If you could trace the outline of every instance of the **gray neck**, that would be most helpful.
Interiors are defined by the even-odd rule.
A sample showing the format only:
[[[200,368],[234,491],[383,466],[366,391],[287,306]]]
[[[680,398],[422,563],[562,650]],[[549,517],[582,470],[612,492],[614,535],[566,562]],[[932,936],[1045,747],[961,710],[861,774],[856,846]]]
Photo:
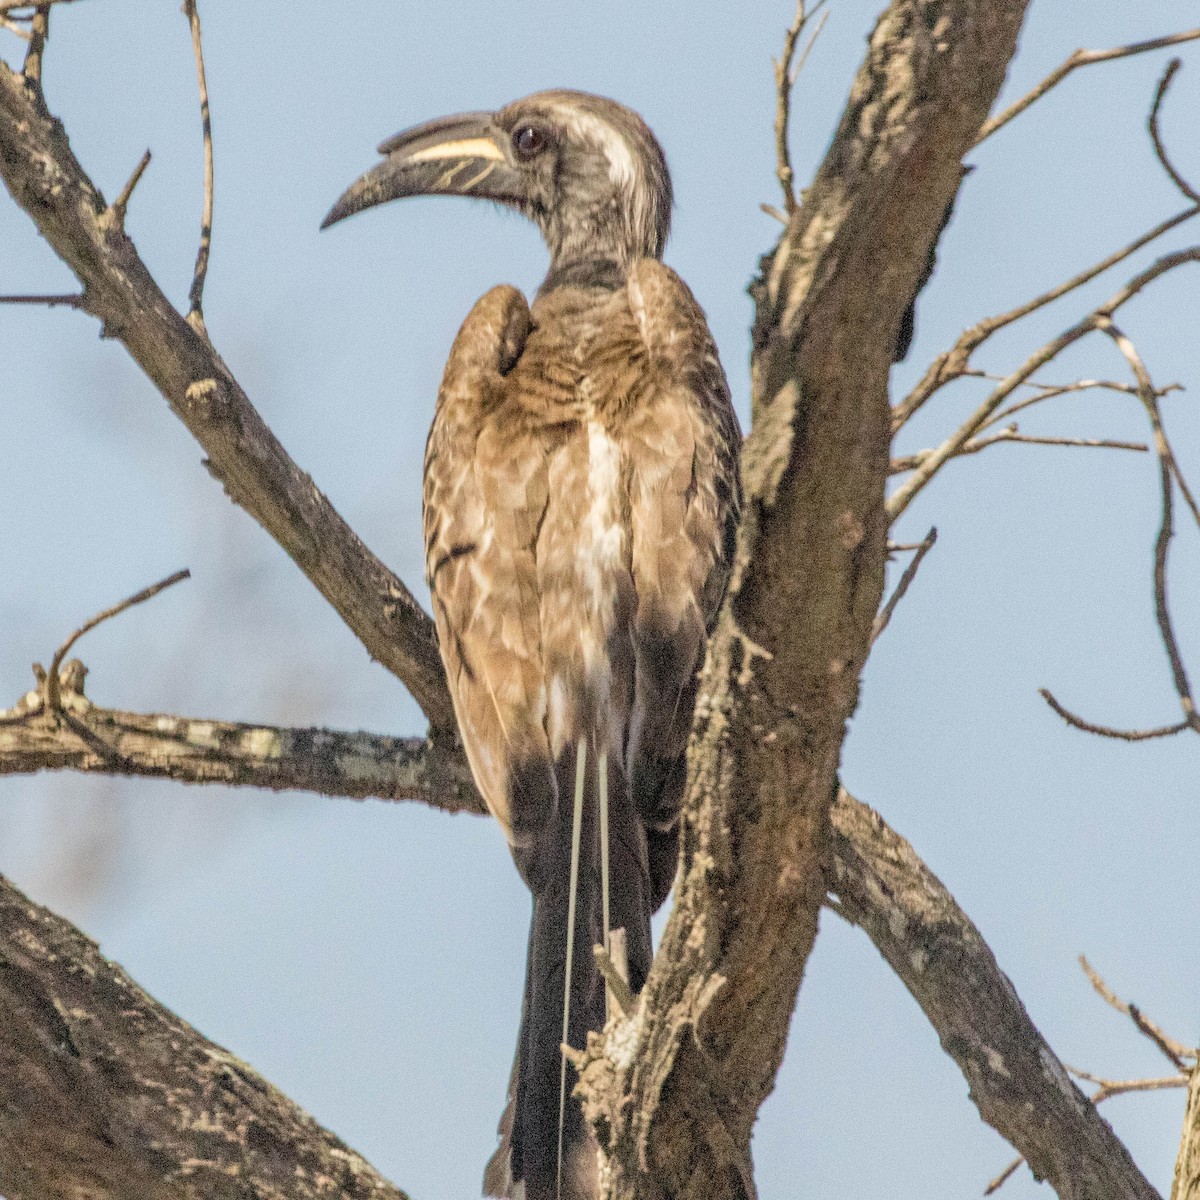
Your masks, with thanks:
[[[627,266],[610,257],[590,257],[576,259],[566,262],[554,261],[538,291],[539,297],[559,287],[570,287],[600,289],[607,291],[614,291],[626,285],[628,272]]]

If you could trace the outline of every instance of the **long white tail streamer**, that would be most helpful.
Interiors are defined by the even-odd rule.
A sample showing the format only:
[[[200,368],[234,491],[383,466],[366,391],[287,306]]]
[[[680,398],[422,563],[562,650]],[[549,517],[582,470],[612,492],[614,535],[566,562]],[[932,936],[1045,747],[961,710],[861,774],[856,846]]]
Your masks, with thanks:
[[[574,800],[566,947],[562,1042],[564,1046],[568,1043],[573,951],[584,792],[586,772],[586,737],[582,737],[578,743]],[[561,1199],[561,1185],[566,1092],[566,1055],[563,1051],[560,1062],[560,1095],[558,1127],[556,1192]]]
[[[605,952],[611,956],[610,935],[610,890],[609,867],[609,810],[607,749],[602,749],[598,756],[598,781],[601,869],[602,911],[602,939]],[[606,1020],[612,1017],[612,998],[610,989],[606,985],[605,994],[605,1010]]]

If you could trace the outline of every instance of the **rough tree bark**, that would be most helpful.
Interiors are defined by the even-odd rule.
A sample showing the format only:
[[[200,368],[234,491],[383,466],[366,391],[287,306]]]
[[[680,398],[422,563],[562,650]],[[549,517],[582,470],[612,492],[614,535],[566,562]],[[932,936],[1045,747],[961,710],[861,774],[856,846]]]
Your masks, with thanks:
[[[1030,1021],[1014,989],[976,929],[906,841],[889,828],[877,814],[842,791],[834,808],[829,890],[838,898],[838,909],[846,919],[863,928],[931,1020],[946,1051],[961,1068],[983,1119],[1020,1149],[1036,1178],[1047,1180],[1064,1200],[1113,1195],[1144,1198],[1156,1196],[1094,1105],[1081,1092]]]
[[[1000,88],[1025,10],[1025,1],[920,0],[890,5],[876,28],[831,149],[755,288],[754,425],[744,452],[745,511],[728,598],[710,646],[696,721],[676,904],[636,1015],[595,1049],[583,1077],[585,1108],[599,1125],[618,1197],[753,1197],[750,1146],[752,1125],[777,1071],[823,897],[827,824],[846,721],[853,710],[883,583],[887,522],[883,504],[890,429],[888,376],[903,318],[962,175],[961,166]]]
[[[961,158],[980,131],[1013,51],[1026,0],[893,0],[876,29],[832,149],[758,281],[754,350],[755,426],[746,450],[747,509],[732,588],[710,651],[692,750],[683,875],[668,932],[637,1012],[589,1047],[584,1096],[610,1155],[612,1196],[753,1196],[749,1143],[752,1121],[776,1074],[832,861],[842,911],[861,923],[925,1008],[967,1075],[981,1110],[1066,1197],[1154,1196],[1111,1131],[1067,1080],[997,971],[981,942],[958,937],[979,987],[950,1003],[945,972],[915,968],[906,947],[921,947],[936,967],[947,921],[976,933],[918,862],[909,863],[847,796],[834,804],[838,758],[882,588],[887,520],[882,503],[890,428],[886,378],[903,317],[960,180]],[[279,446],[204,334],[171,308],[142,264],[120,221],[84,173],[33,83],[0,64],[0,175],[83,285],[83,306],[126,346],[207,452],[209,469],[295,560],[372,652],[410,688],[432,722],[430,742],[191,722],[93,710],[81,696],[57,712],[15,710],[0,720],[0,771],[61,765],[362,795],[411,796],[466,810],[477,804],[449,730],[451,715],[428,619]],[[0,1105],[0,1165],[11,1146],[24,1174],[0,1183],[9,1200],[95,1194],[213,1194],[230,1177],[239,1195],[294,1195],[398,1193],[248,1072],[140,995],[76,933],[7,889],[0,900],[0,1002],[22,1018],[0,1026],[0,1052],[25,1062],[20,1103]],[[1020,1119],[979,1030],[999,1012],[1023,1046],[1004,1062],[1029,1073],[1048,1107]],[[938,916],[896,930],[897,905],[926,888]],[[60,1151],[33,1135],[44,1115],[84,1132]],[[321,1164],[345,1164],[339,1178]]]
[[[0,1149],[0,1195],[10,1200],[177,1200],[201,1196],[209,1200],[333,1200],[405,1200],[405,1195],[241,1061],[208,1041],[147,995],[72,925],[32,903],[0,876]]]
[[[1200,1200],[1200,1064],[1193,1068],[1187,1094],[1187,1102],[1180,1148],[1177,1159],[1170,1200]]]

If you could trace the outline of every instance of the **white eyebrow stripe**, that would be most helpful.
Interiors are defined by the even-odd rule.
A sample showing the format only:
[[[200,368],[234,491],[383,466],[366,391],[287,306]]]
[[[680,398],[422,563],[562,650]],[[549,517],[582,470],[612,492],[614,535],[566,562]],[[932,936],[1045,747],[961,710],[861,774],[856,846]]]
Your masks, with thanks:
[[[450,141],[425,147],[407,156],[410,162],[434,161],[457,157],[471,157],[487,159],[497,162],[505,162],[503,153],[490,138],[481,137]]]
[[[570,110],[565,115],[567,123],[581,136],[601,149],[607,159],[610,179],[619,186],[630,187],[634,185],[638,174],[637,167],[628,143],[624,136],[607,122],[597,118],[589,113]]]

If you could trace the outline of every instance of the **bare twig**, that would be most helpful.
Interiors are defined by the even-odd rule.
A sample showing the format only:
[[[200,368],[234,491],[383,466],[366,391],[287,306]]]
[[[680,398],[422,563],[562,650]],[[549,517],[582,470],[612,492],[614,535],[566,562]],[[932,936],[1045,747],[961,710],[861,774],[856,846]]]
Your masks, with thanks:
[[[780,58],[773,63],[776,88],[776,107],[774,128],[776,144],[777,174],[783,194],[786,213],[790,215],[797,207],[794,191],[794,173],[790,163],[788,140],[791,92],[799,72],[807,59],[828,15],[824,12],[793,68],[798,40],[807,23],[825,4],[827,0],[818,0],[810,13],[807,9],[806,0],[797,0],[795,16],[785,35],[783,50]]]
[[[1139,395],[1151,424],[1155,446],[1160,466],[1161,504],[1161,521],[1155,544],[1154,586],[1156,614],[1162,641],[1170,663],[1174,682],[1186,722],[1200,733],[1200,727],[1187,674],[1174,632],[1167,597],[1167,570],[1169,543],[1174,534],[1173,515],[1173,489],[1175,476],[1180,473],[1162,422],[1156,393],[1145,365],[1132,341],[1114,323],[1106,313],[1097,321],[1097,328],[1111,338],[1128,363],[1137,381]]]
[[[1027,385],[1039,389],[1038,393],[1016,402],[1000,410],[982,426],[980,430],[989,428],[1014,415],[1044,401],[1089,390],[1104,390],[1132,396],[1137,396],[1137,389],[1132,385],[1115,381],[1086,379],[1065,385],[1048,385],[1028,381]],[[1172,383],[1157,390],[1160,398],[1173,391],[1182,390],[1182,384]],[[981,372],[965,373],[1000,382],[1004,377]]]
[[[1127,741],[1151,740],[1176,735],[1189,727],[1189,722],[1185,721],[1172,725],[1146,729],[1124,730],[1101,725],[1088,721],[1067,709],[1058,701],[1048,689],[1040,688],[1039,693],[1052,709],[1068,724],[1082,731],[1109,738]]]
[[[1170,1089],[1188,1086],[1189,1074],[1181,1073],[1173,1076],[1130,1080],[1109,1080],[1072,1066],[1064,1064],[1072,1074],[1084,1080],[1098,1085],[1098,1091],[1091,1096],[1092,1102],[1098,1104],[1114,1096],[1128,1093]]]
[[[1200,193],[1190,186],[1174,166],[1167,153],[1159,131],[1158,120],[1160,109],[1168,89],[1174,76],[1182,64],[1178,57],[1170,61],[1158,84],[1148,120],[1148,128],[1155,151],[1161,165],[1184,196],[1195,203],[1200,204]],[[1193,34],[1200,36],[1200,29]]]
[[[147,149],[142,158],[112,206],[112,211],[118,225],[123,228],[125,220],[127,206],[134,190],[151,161],[151,151]]]
[[[975,144],[979,144],[1022,113],[1078,68],[1164,48],[1200,38],[1200,29],[1194,29],[1159,38],[1105,50],[1076,50],[1054,71],[1022,98],[983,125]]]
[[[962,445],[955,458],[977,453],[993,445],[1005,442],[1036,445],[1095,448],[1106,448],[1145,452],[1148,448],[1145,444],[1111,439],[1091,439],[1030,435],[1020,433],[1015,423],[989,436],[972,439]],[[890,469],[892,474],[915,470],[935,451],[923,450],[911,455],[893,458]],[[1035,397],[1038,401],[1044,397]]]
[[[92,617],[70,635],[55,653],[45,680],[45,706],[47,713],[61,709],[59,670],[66,655],[80,638],[100,624],[132,607],[148,600],[177,583],[190,577],[190,570],[185,568],[146,588]]]
[[[923,559],[937,541],[937,528],[932,526],[924,539],[916,545],[914,556],[907,565],[894,591],[875,618],[871,636],[871,646],[875,643],[887,627],[896,608],[904,596],[915,577]]]
[[[1012,1161],[1003,1171],[987,1184],[983,1193],[984,1197],[994,1194],[1014,1174],[1025,1161],[1023,1157],[1019,1156]]]
[[[1187,263],[1200,261],[1200,246],[1194,246],[1162,257],[1134,277],[1104,304],[1036,351],[1014,372],[1005,378],[961,426],[923,461],[889,499],[887,506],[889,519],[896,520],[945,462],[959,453],[963,445],[971,440],[1016,389],[1064,350],[1097,329],[1126,303],[1161,275]]]
[[[69,3],[73,0],[40,0],[36,3],[31,0],[0,0],[0,13],[6,14],[17,13],[19,19],[27,19],[21,10],[32,10],[38,8],[47,8],[56,3]]]
[[[25,55],[22,72],[26,81],[34,85],[40,95],[41,72],[45,45],[49,32],[49,19],[50,5],[42,2],[35,9],[31,23],[29,45]]]
[[[196,0],[184,0],[183,10],[189,21],[198,80],[204,151],[204,198],[200,237],[192,285],[189,294],[188,322],[199,332],[206,335],[202,309],[204,288],[208,266],[211,243],[213,211],[214,174],[213,150],[210,111],[202,46],[201,29]]]
[[[936,357],[916,386],[893,410],[893,432],[897,431],[939,389],[969,373],[969,361],[972,354],[997,332],[1078,289],[1176,227],[1200,213],[1200,205],[1192,205],[1160,223],[1125,246],[1059,285],[1008,312],[984,319],[962,333],[952,348]]]
[[[1080,955],[1078,961],[1087,978],[1100,997],[1117,1011],[1131,1018],[1141,1033],[1150,1039],[1180,1071],[1190,1070],[1186,1060],[1200,1057],[1200,1051],[1169,1037],[1136,1006],[1119,998],[1084,956]]]
[[[31,31],[23,28],[16,21],[0,15],[0,29],[3,29],[28,42],[32,40],[32,36]]]
[[[81,294],[37,295],[32,294],[25,295],[10,295],[0,296],[0,304],[21,304],[44,305],[48,307],[65,306],[80,309],[84,307],[85,297]]]
[[[626,1017],[634,1011],[635,1001],[629,985],[611,956],[602,945],[596,944],[593,948],[593,953],[597,967],[606,983],[611,1001],[620,1017]]]
[[[1176,459],[1172,455],[1171,465],[1175,480],[1191,512],[1196,523],[1200,527],[1200,509],[1188,483]]]

